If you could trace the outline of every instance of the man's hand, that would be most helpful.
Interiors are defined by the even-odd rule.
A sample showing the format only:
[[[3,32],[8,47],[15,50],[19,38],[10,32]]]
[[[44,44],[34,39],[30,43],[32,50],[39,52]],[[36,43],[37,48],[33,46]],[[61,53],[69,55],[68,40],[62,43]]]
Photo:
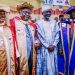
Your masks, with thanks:
[[[55,46],[54,45],[50,45],[47,49],[51,52],[54,51]]]
[[[41,43],[37,42],[39,43],[36,43],[34,44],[35,48],[41,48]]]
[[[59,55],[63,56],[63,49],[58,51]]]

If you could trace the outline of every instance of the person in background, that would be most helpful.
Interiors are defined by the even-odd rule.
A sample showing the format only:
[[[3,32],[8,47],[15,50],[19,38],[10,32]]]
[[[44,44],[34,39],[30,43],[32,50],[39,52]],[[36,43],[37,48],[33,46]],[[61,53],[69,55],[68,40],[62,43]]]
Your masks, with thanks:
[[[10,7],[4,4],[0,4],[0,75],[16,75],[16,57],[17,59],[16,55],[16,51],[14,51],[14,43],[13,38],[14,40],[13,36],[12,29],[11,31],[10,24],[8,18],[8,16],[10,12]]]
[[[71,6],[71,7],[67,9],[65,13],[70,15],[70,20],[71,18],[70,23],[70,45],[69,58],[69,75],[74,75],[75,73],[75,58],[74,60],[75,56],[75,24],[74,26],[75,22],[75,6]]]
[[[54,20],[56,20],[57,24],[58,22],[58,17],[55,17]]]
[[[41,19],[36,21],[37,30],[37,34],[42,46],[42,47],[37,49],[37,56],[36,71],[36,75],[58,75],[57,59],[57,44],[59,41],[59,29],[58,25],[55,24],[57,24],[55,20],[50,20],[51,12],[50,6],[46,5],[43,5],[42,7],[42,11],[43,19]]]
[[[59,37],[58,50],[58,67],[59,75],[68,75],[69,61],[69,26],[66,22],[65,24],[64,17],[64,15],[59,15],[59,20],[58,24],[60,29],[59,34],[60,36]]]

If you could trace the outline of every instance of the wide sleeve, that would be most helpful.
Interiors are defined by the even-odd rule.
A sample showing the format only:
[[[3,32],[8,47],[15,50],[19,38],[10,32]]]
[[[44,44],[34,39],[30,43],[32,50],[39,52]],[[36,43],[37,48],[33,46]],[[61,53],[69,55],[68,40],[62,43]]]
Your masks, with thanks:
[[[55,36],[54,34],[54,37],[55,38],[53,44],[55,46],[57,46],[57,45],[59,41],[59,27],[57,23],[55,23],[54,32]]]
[[[44,35],[44,30],[43,32],[42,26],[41,26],[37,23],[36,22],[37,30],[37,34],[40,41],[43,46],[47,48],[49,47],[49,45],[45,39],[46,39]]]

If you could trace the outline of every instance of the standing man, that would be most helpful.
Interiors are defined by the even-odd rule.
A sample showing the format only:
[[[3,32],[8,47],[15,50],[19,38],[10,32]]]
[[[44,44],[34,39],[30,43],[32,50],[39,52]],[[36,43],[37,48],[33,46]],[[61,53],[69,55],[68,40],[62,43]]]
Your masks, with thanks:
[[[13,37],[12,32],[9,26],[10,25],[8,21],[8,17],[7,19],[8,16],[7,15],[10,11],[10,7],[6,5],[0,5],[0,75],[16,75],[15,68],[15,63],[16,65],[15,60],[16,60],[15,56],[16,56],[14,52],[14,48]]]
[[[69,75],[74,75],[75,67],[75,6],[73,6],[69,8],[66,12],[66,14],[69,14],[70,15],[70,19],[71,19],[73,20],[69,22],[71,22],[70,27],[70,47],[69,60]]]
[[[36,22],[37,26],[37,31],[38,37],[42,45],[42,47],[38,49],[37,50],[37,66],[36,64],[37,68],[36,71],[36,75],[58,75],[57,59],[57,44],[59,40],[59,29],[58,25],[55,24],[57,24],[55,20],[50,20],[51,12],[50,6],[46,5],[43,5],[42,7],[42,11],[43,19],[41,19]]]
[[[60,29],[59,34],[60,34],[59,38],[58,49],[58,67],[59,75],[68,75],[69,61],[69,51],[70,47],[69,42],[69,26],[66,22],[65,24],[64,17],[64,15],[59,15],[59,23],[58,24]]]
[[[29,3],[25,2],[22,4],[17,6],[17,10],[18,10],[20,16],[19,17],[15,17],[14,19],[15,23],[16,34],[17,44],[20,55],[19,61],[20,63],[20,75],[35,75],[35,64],[36,58],[34,57],[36,57],[35,53],[36,55],[36,52],[34,48],[34,43],[33,45],[34,41],[34,38],[35,30],[33,26],[33,24],[32,26],[30,22],[31,18],[31,13],[33,9],[33,6]]]

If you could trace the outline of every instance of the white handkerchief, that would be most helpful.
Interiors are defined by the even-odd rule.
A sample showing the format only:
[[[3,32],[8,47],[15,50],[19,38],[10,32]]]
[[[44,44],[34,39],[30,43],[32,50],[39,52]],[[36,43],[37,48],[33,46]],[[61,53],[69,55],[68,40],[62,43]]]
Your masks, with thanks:
[[[66,23],[62,23],[62,27],[66,27]]]

